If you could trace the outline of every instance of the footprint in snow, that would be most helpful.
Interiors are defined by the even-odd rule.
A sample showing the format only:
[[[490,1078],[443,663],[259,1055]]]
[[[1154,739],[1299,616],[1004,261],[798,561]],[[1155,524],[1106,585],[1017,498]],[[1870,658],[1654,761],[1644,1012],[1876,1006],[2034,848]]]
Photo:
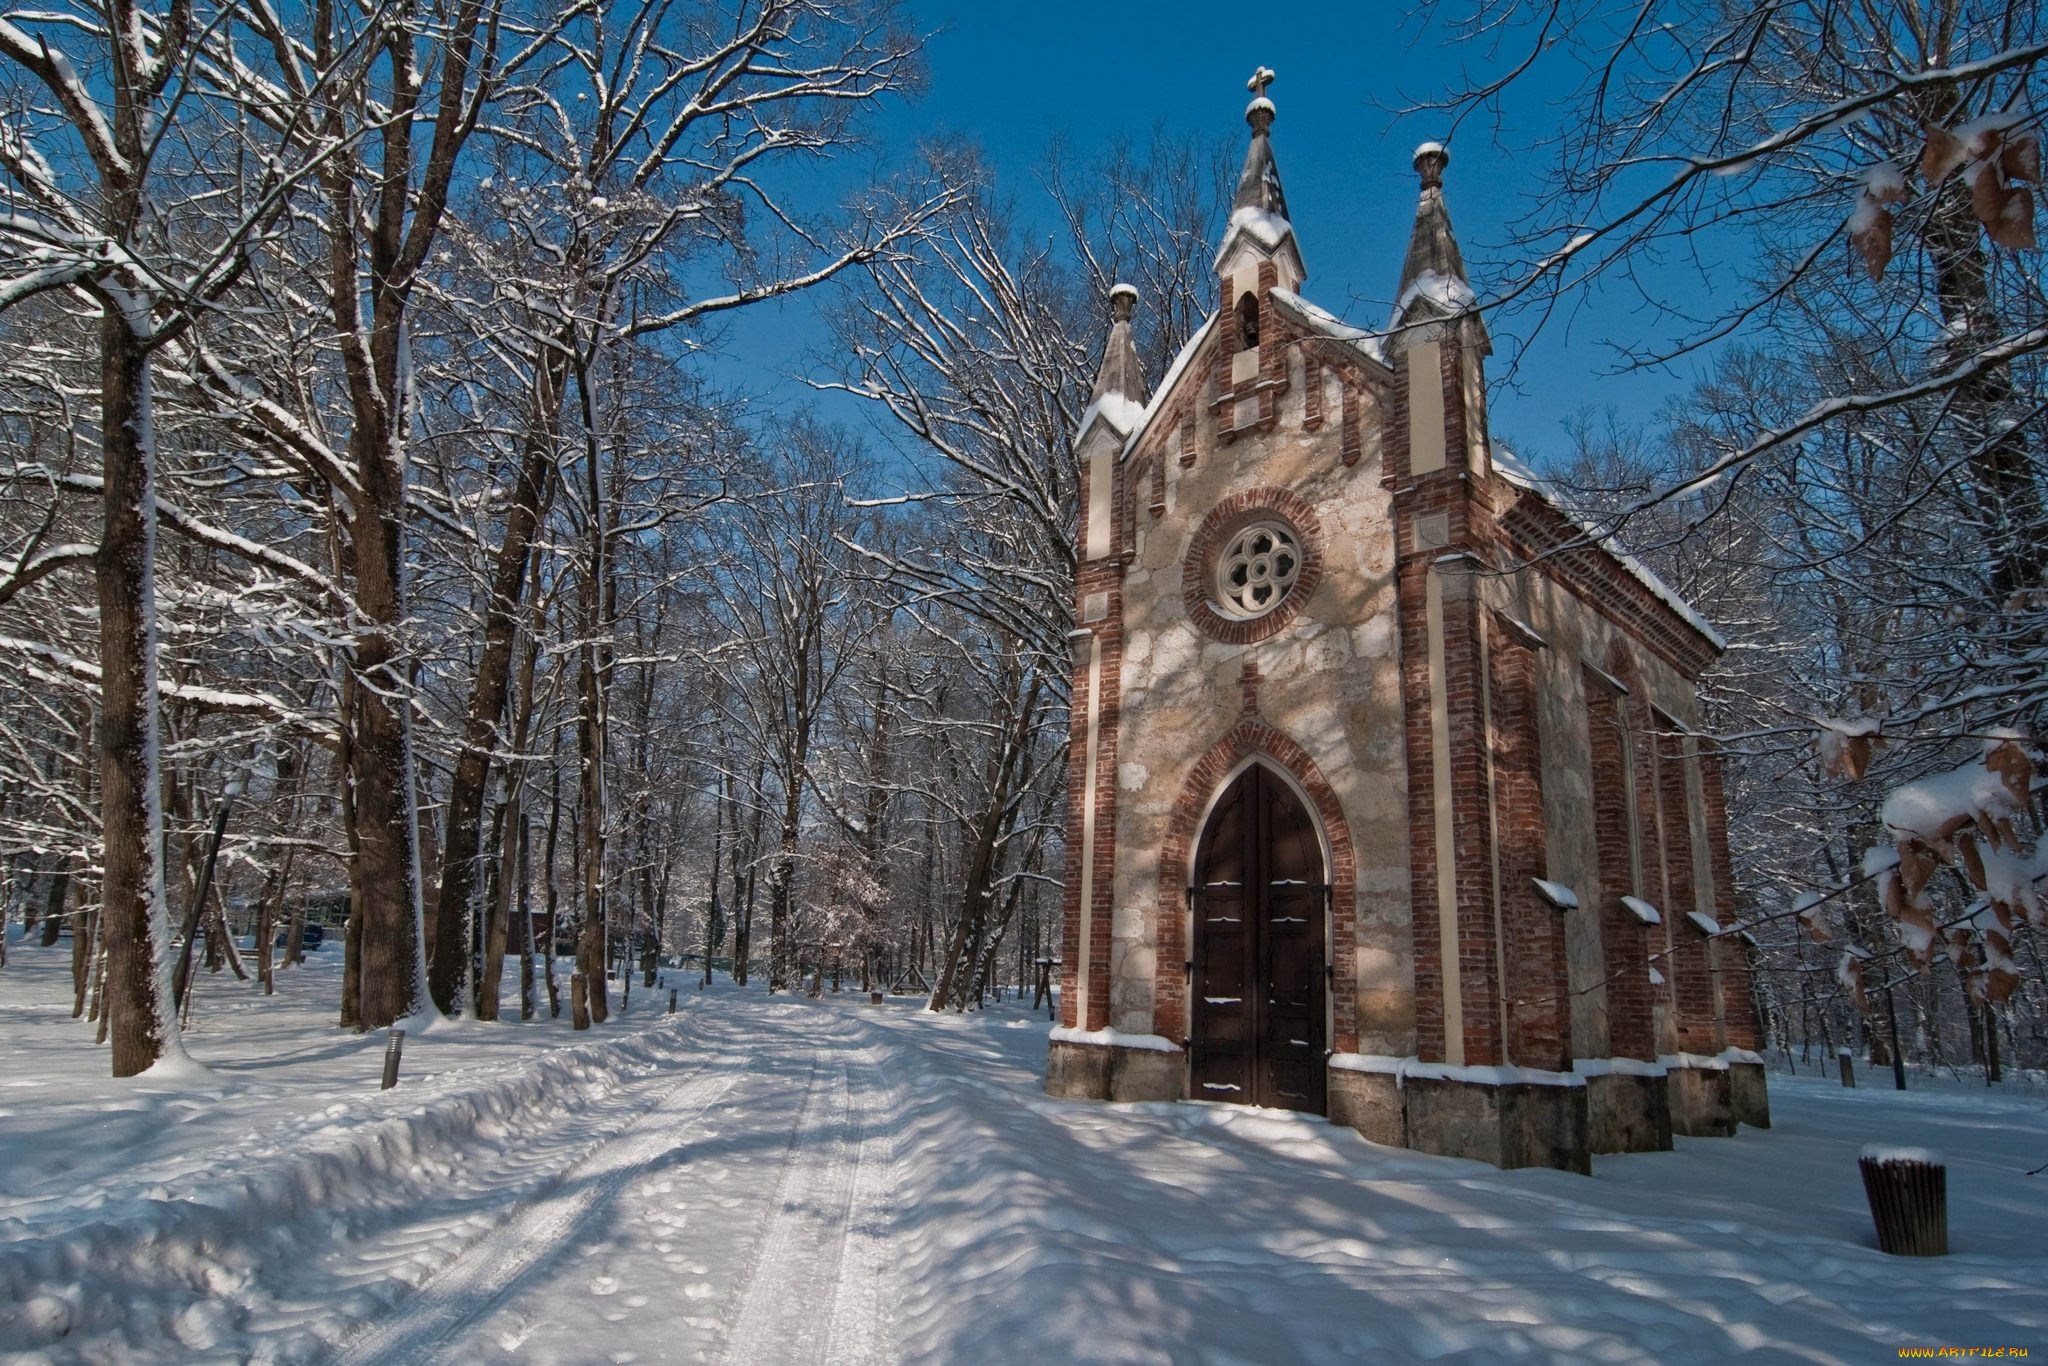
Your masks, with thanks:
[[[593,1279],[590,1283],[589,1288],[592,1294],[600,1296],[608,1296],[616,1293],[619,1287],[618,1281],[614,1278],[609,1276],[600,1276]]]

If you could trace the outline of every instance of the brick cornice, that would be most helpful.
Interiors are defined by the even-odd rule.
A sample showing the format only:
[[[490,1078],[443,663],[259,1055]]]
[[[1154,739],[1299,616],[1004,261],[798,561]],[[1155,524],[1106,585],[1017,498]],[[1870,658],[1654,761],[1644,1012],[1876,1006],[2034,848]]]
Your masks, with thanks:
[[[1686,679],[1695,681],[1722,651],[1603,549],[1584,543],[1585,533],[1534,494],[1524,493],[1509,509],[1501,523],[1515,556],[1562,586],[1679,671]]]

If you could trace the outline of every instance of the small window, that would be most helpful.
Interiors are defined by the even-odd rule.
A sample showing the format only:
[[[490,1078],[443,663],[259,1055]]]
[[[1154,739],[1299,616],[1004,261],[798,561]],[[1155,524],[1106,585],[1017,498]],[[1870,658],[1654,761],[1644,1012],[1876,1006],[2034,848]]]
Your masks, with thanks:
[[[1248,292],[1241,296],[1236,308],[1240,350],[1255,349],[1259,344],[1259,311],[1257,301],[1253,294]]]
[[[1217,559],[1216,586],[1223,615],[1242,620],[1262,616],[1277,606],[1298,579],[1303,557],[1298,541],[1288,529],[1276,523],[1262,522],[1245,528],[1232,538]]]

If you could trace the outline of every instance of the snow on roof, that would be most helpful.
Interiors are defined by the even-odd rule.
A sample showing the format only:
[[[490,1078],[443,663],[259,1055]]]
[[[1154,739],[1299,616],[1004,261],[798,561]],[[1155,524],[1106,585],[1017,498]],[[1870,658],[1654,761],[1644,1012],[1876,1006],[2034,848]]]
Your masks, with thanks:
[[[1279,214],[1253,204],[1235,209],[1228,223],[1214,262],[1214,268],[1220,271],[1234,240],[1240,231],[1251,237],[1269,253],[1275,253],[1295,236],[1290,221]]]
[[[1098,417],[1102,418],[1121,436],[1128,436],[1144,418],[1147,405],[1122,394],[1110,394],[1092,402],[1084,412],[1077,430],[1083,437]]]
[[[1427,303],[1440,315],[1454,315],[1468,311],[1476,305],[1476,295],[1471,285],[1464,279],[1424,269],[1402,293],[1395,305],[1392,315],[1393,325],[1398,326],[1408,320],[1409,313],[1419,303]]]
[[[1719,924],[1714,918],[1697,910],[1687,912],[1688,919],[1704,933],[1710,936],[1717,936],[1722,932]]]
[[[1127,460],[1167,397],[1172,392],[1195,354],[1214,326],[1218,315],[1213,313],[1208,316],[1180,350],[1162,377],[1150,400],[1133,422],[1119,458]]]
[[[1581,904],[1573,889],[1563,884],[1541,878],[1533,878],[1532,881],[1540,895],[1554,907],[1565,910],[1578,909]]]
[[[1642,898],[1631,895],[1625,895],[1620,898],[1621,904],[1633,914],[1643,925],[1657,925],[1662,923],[1662,917],[1657,908]]]
[[[1507,447],[1495,442],[1490,445],[1494,468],[1511,484],[1537,495],[1544,503],[1576,526],[1603,552],[1719,650],[1727,650],[1727,640],[1646,565],[1622,548],[1612,535],[1604,533],[1566,510],[1553,487],[1526,465]]]
[[[1388,364],[1385,356],[1383,335],[1344,322],[1332,314],[1291,291],[1275,287],[1269,291],[1270,298],[1300,324],[1330,339],[1349,344],[1361,354],[1383,366]]]

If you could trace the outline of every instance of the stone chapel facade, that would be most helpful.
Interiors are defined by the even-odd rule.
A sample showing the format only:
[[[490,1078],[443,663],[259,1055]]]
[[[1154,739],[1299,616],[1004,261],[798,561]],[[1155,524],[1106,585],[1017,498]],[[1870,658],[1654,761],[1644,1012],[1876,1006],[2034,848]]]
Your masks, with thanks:
[[[1391,324],[1383,333],[1348,326],[1301,297],[1305,270],[1273,158],[1263,70],[1247,113],[1252,140],[1216,264],[1219,305],[1149,396],[1130,332],[1136,291],[1118,286],[1100,375],[1075,443],[1081,474],[1062,1012],[1049,1049],[1048,1092],[1113,1100],[1213,1099],[1316,1111],[1381,1142],[1497,1163],[1588,1170],[1590,1153],[1670,1148],[1672,1134],[1722,1134],[1769,1119],[1743,936],[1729,928],[1735,909],[1718,760],[1696,729],[1696,679],[1723,647],[1718,635],[1644,568],[1583,536],[1534,477],[1488,440],[1482,366],[1490,349],[1443,200],[1444,149],[1419,148],[1420,200]]]

